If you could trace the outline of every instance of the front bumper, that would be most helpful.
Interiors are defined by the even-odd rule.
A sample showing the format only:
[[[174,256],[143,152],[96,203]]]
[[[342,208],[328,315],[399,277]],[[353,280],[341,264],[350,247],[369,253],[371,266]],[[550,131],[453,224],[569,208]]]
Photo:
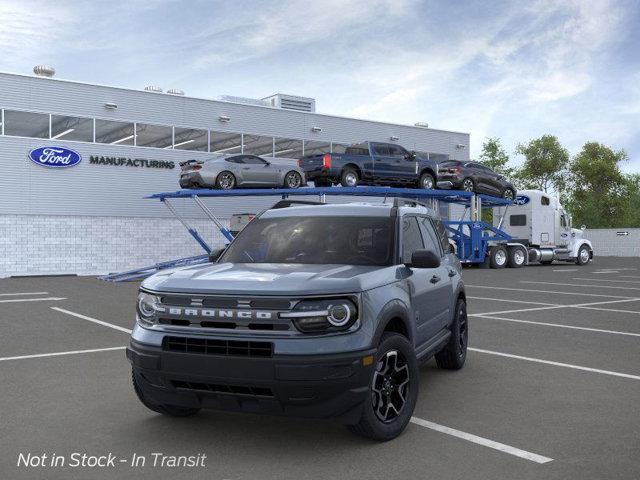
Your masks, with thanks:
[[[313,418],[332,418],[348,424],[357,422],[360,417],[362,404],[368,397],[369,385],[374,365],[363,366],[362,358],[374,354],[375,350],[325,355],[276,355],[264,358],[186,353],[167,351],[161,347],[142,344],[132,340],[126,352],[144,396],[155,403],[191,407]]]

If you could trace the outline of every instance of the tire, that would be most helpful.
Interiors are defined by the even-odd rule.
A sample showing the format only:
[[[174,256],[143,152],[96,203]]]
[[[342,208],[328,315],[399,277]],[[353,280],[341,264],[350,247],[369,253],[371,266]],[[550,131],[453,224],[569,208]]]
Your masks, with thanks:
[[[227,171],[223,171],[217,175],[215,184],[217,188],[224,190],[228,190],[234,188],[236,184],[236,178],[231,172]]]
[[[295,189],[299,188],[302,184],[302,178],[300,174],[296,171],[290,171],[285,175],[284,184],[284,188]]]
[[[403,432],[410,420],[416,404],[419,386],[419,368],[413,347],[405,337],[396,333],[384,333],[376,353],[376,366],[372,375],[369,393],[362,406],[362,416],[357,424],[347,426],[355,434],[378,441],[387,441],[395,438]],[[394,375],[383,375],[388,369],[392,371]]]
[[[424,173],[420,176],[419,183],[419,188],[424,189],[435,189],[436,187],[436,183],[433,175],[429,173]]]
[[[353,187],[357,186],[359,181],[359,177],[357,171],[352,168],[346,168],[342,171],[341,178],[341,182],[340,182],[343,187]]]
[[[451,336],[445,347],[439,352],[435,356],[436,363],[439,368],[450,370],[459,370],[464,366],[466,358],[468,341],[468,320],[465,299],[459,298],[456,303],[456,307],[454,319],[451,328]]]
[[[519,268],[523,267],[526,263],[527,256],[527,252],[521,247],[509,247],[508,252],[508,266],[511,268]]]
[[[475,192],[475,182],[470,178],[466,178],[462,181],[461,186],[462,191]]]
[[[507,264],[508,256],[507,251],[505,247],[500,245],[495,246],[491,247],[490,256],[490,267],[495,269],[499,269],[504,268]]]
[[[502,198],[510,200],[514,200],[515,198],[515,192],[513,189],[509,188],[505,188],[502,193]]]
[[[590,250],[588,246],[586,245],[582,245],[578,251],[578,255],[577,255],[575,263],[580,266],[588,264],[590,261]]]
[[[141,403],[149,409],[157,413],[169,416],[178,417],[188,417],[197,414],[200,410],[200,408],[190,408],[163,404],[157,404],[147,399],[144,395],[137,381],[136,375],[132,370],[132,383],[136,394]]]
[[[317,187],[331,187],[332,185],[331,181],[327,179],[316,179],[318,180],[314,180],[314,186]]]

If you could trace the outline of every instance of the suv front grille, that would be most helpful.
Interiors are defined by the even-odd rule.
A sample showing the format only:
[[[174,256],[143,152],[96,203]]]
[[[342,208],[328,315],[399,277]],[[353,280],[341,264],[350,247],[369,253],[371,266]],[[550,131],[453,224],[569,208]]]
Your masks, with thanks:
[[[174,388],[187,390],[207,392],[249,396],[264,397],[274,397],[273,391],[269,388],[253,386],[245,386],[214,384],[200,383],[174,380],[170,382]]]
[[[168,351],[209,355],[256,357],[272,357],[273,353],[273,343],[269,342],[251,341],[222,340],[218,339],[197,338],[168,336],[163,339],[163,350]]]

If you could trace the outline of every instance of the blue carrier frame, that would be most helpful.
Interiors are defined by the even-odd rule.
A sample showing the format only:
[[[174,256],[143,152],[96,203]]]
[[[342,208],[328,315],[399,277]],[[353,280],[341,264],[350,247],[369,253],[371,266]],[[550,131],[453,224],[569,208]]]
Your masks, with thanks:
[[[229,190],[187,189],[150,195],[145,198],[160,200],[181,223],[206,253],[202,255],[161,262],[150,266],[119,273],[109,274],[99,278],[110,281],[128,281],[146,277],[160,270],[182,266],[206,263],[212,249],[196,229],[180,216],[171,203],[173,199],[192,199],[219,230],[227,240],[232,241],[234,236],[219,220],[201,198],[253,197],[258,196],[279,196],[283,199],[293,196],[318,196],[323,203],[326,196],[350,196],[386,198],[401,198],[418,201],[430,200],[432,209],[439,213],[438,202],[443,202],[465,206],[465,213],[460,220],[442,220],[456,245],[456,254],[462,263],[469,264],[483,263],[487,256],[490,242],[508,242],[512,238],[499,227],[495,227],[481,220],[481,207],[507,207],[512,204],[511,200],[463,191],[447,190],[427,190],[407,188],[375,187],[364,187],[323,187],[319,188],[307,187],[296,189],[237,189]],[[469,209],[471,220],[462,220]]]

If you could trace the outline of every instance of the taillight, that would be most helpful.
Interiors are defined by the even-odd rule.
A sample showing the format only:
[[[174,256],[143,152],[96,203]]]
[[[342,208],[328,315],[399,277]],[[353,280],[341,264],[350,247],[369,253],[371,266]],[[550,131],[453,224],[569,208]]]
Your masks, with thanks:
[[[200,170],[202,167],[202,165],[197,164],[192,166],[192,170]]]
[[[299,167],[303,166],[300,164],[302,163],[300,158],[299,160],[298,158],[297,162],[297,166]]]
[[[331,166],[331,155],[329,154],[324,154],[323,157],[323,168],[330,168]]]

